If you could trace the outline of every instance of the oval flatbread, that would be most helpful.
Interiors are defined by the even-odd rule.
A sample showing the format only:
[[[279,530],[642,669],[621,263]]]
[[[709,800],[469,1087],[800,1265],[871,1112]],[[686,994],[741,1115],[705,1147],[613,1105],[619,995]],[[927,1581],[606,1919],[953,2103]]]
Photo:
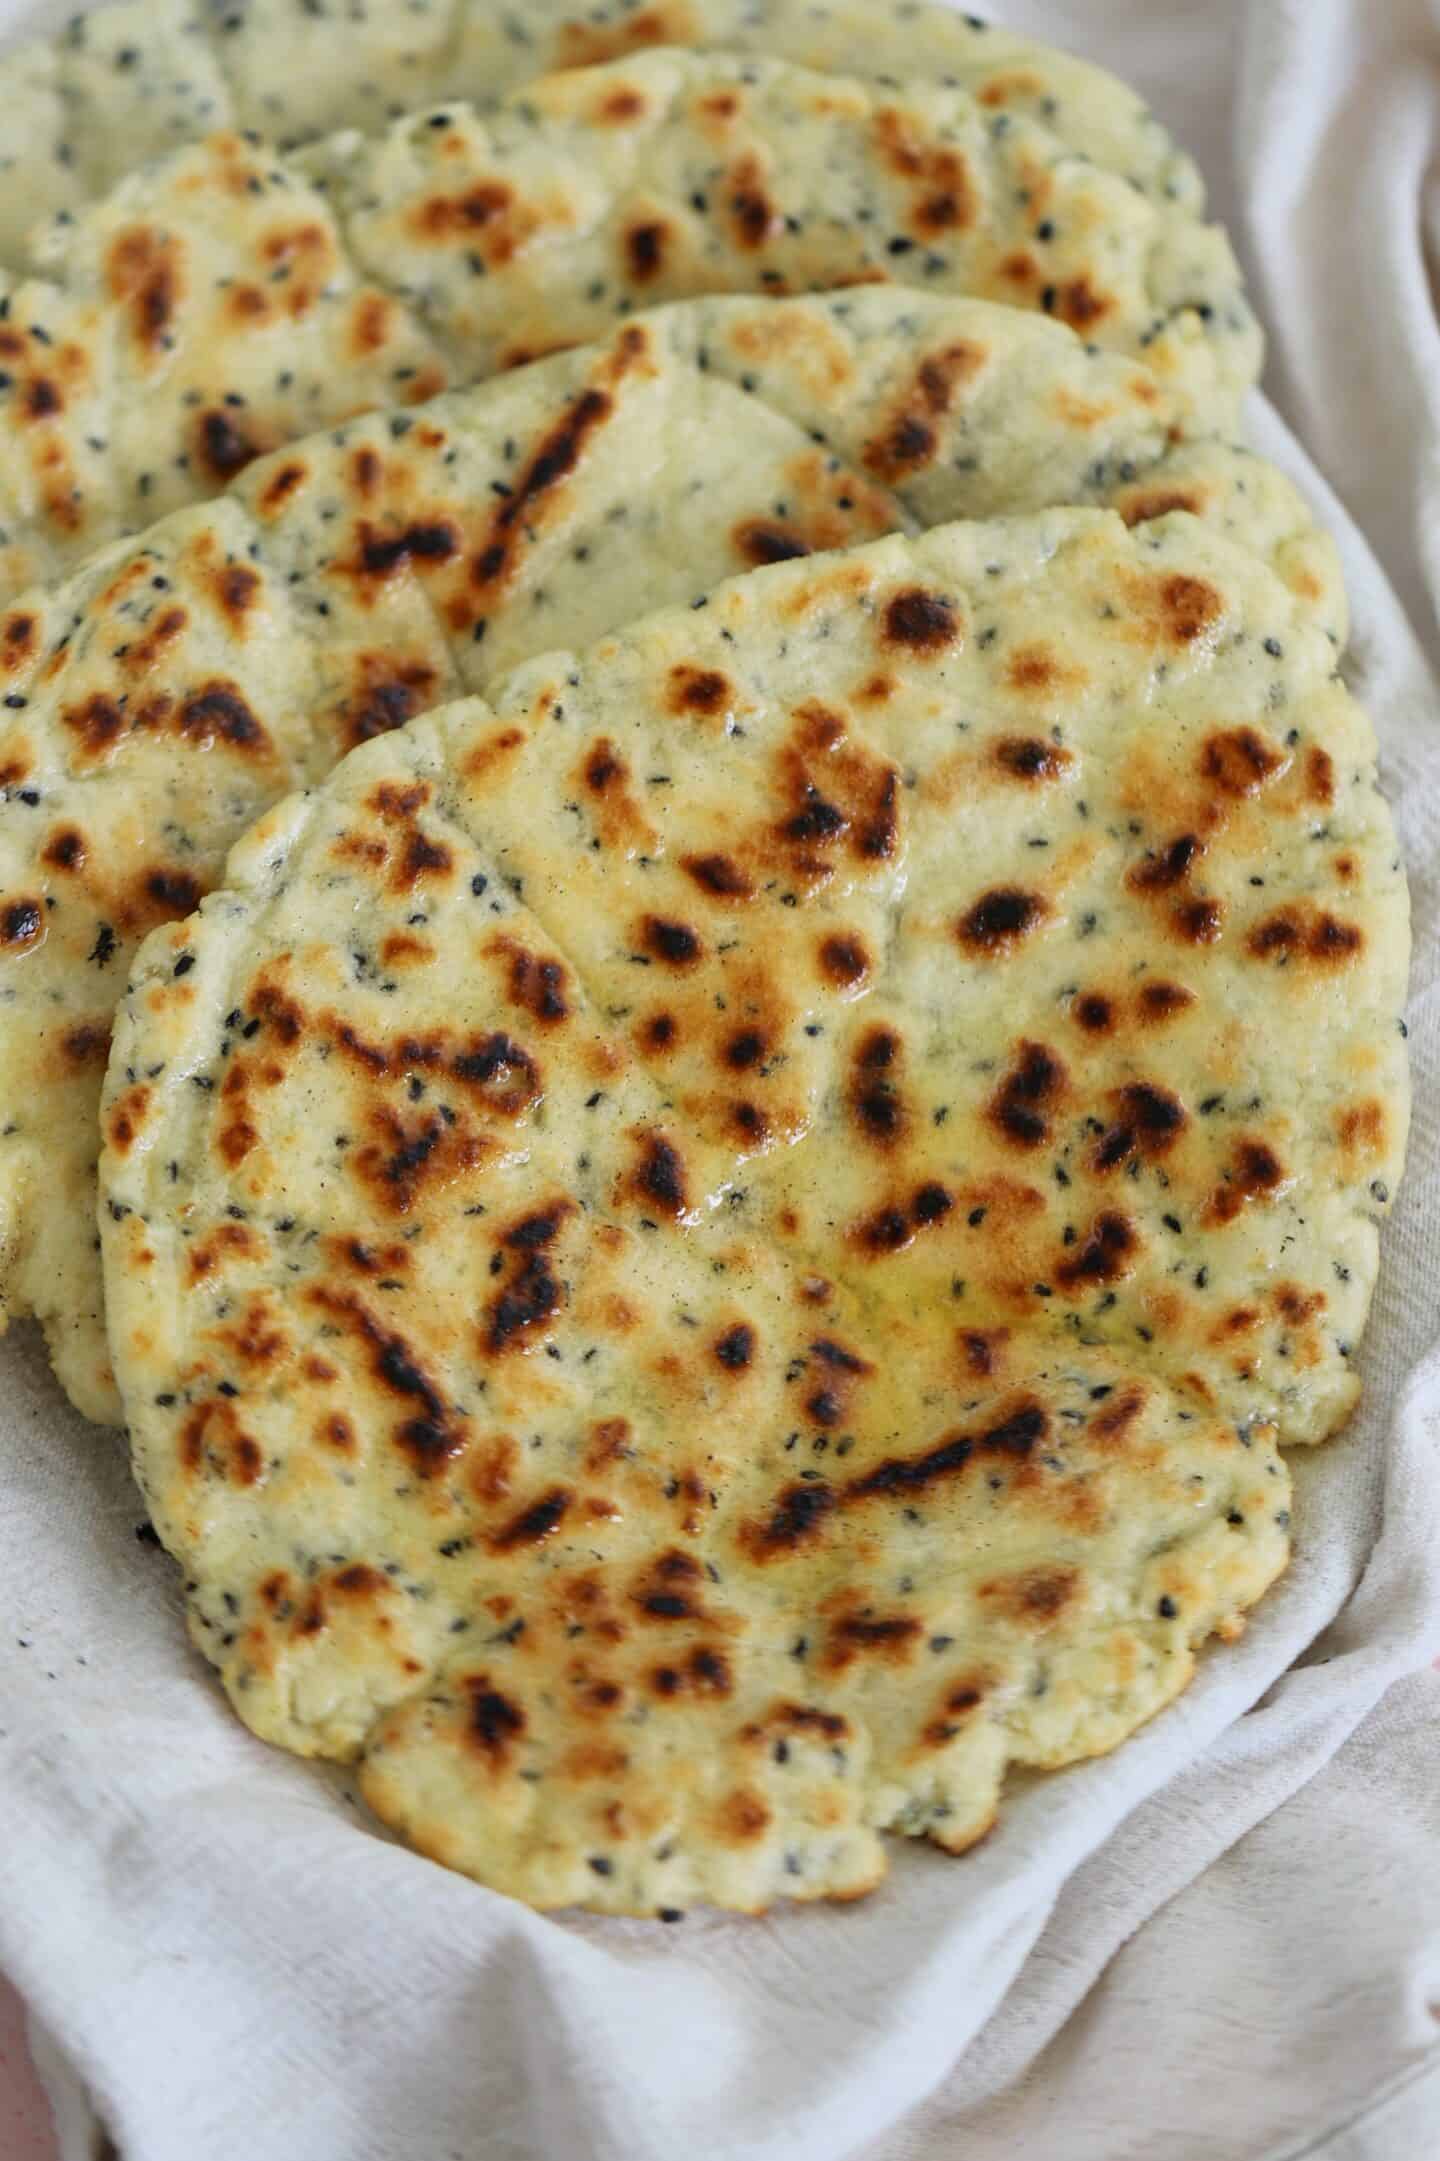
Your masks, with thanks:
[[[810,67],[896,78],[913,74],[963,85],[992,111],[1045,118],[1071,147],[1126,175],[1144,192],[1198,207],[1202,189],[1195,169],[1128,85],[1070,55],[945,7],[904,0],[649,0],[649,4],[575,8],[572,0],[528,0],[522,13],[495,0],[409,0],[404,9],[377,5],[347,15],[342,36],[314,0],[234,0],[222,10],[196,9],[184,0],[128,0],[76,17],[59,39],[24,45],[0,59],[0,90],[7,116],[6,147],[0,162],[0,260],[21,261],[27,232],[41,215],[77,211],[145,161],[222,128],[251,130],[287,146],[347,126],[378,133],[399,113],[454,96],[486,105],[540,74],[629,56],[647,46],[668,45],[772,56]]]
[[[872,85],[723,56],[662,53],[539,81],[483,119],[464,106],[418,115],[374,143],[352,133],[288,158],[237,134],[218,135],[137,173],[38,239],[0,330],[0,595],[70,567],[106,539],[213,494],[262,452],[375,406],[412,402],[609,331],[633,310],[713,292],[784,293],[878,282],[937,295],[983,296],[1055,316],[1101,347],[1141,358],[1161,388],[1185,395],[1189,432],[1233,432],[1239,396],[1258,371],[1260,343],[1226,239],[1182,203],[1139,194],[1124,177],[1072,152],[1042,121],[990,109],[958,88]]]
[[[276,807],[231,856],[226,890],[148,940],[124,1005],[105,1094],[102,1223],[112,1340],[138,1472],[162,1538],[185,1566],[193,1633],[254,1730],[296,1751],[357,1759],[371,1806],[426,1852],[533,1903],[641,1913],[862,1892],[882,1874],[887,1827],[963,1849],[993,1821],[1008,1764],[1047,1768],[1111,1747],[1182,1688],[1208,1635],[1232,1633],[1286,1561],[1290,1499],[1278,1443],[1319,1440],[1348,1414],[1382,1217],[1404,1152],[1406,896],[1367,721],[1337,678],[1330,641],[1257,558],[1184,515],[1131,531],[1113,514],[1061,510],[775,567],[572,653],[541,655],[493,690],[356,751],[322,788]]]
[[[116,1421],[91,1221],[96,1100],[112,1012],[137,941],[154,922],[186,914],[218,878],[225,852],[259,811],[354,746],[565,638],[592,638],[657,602],[696,598],[734,571],[947,516],[1094,498],[1141,522],[1183,508],[1247,536],[1339,643],[1345,614],[1333,557],[1291,486],[1262,462],[1214,442],[1174,443],[1176,408],[1137,363],[1088,351],[1064,327],[1013,310],[876,289],[821,300],[700,302],[633,321],[608,342],[420,409],[379,415],[250,466],[214,504],[176,514],[0,616],[0,929],[0,1104],[0,1292],[9,1314],[39,1313],[66,1391],[93,1418]]]

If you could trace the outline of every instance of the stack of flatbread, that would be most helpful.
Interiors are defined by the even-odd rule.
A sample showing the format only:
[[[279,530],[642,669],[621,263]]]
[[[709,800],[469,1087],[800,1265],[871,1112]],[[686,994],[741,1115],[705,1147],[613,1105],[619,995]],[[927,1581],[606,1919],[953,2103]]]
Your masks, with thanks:
[[[240,0],[229,14],[126,0],[6,59],[0,151],[0,1293],[44,1326],[60,1385],[99,1425],[124,1425],[155,1530],[182,1567],[192,1633],[249,1726],[286,1749],[352,1763],[375,1815],[435,1858],[536,1905],[652,1915],[866,1892],[884,1873],[886,1829],[964,1850],[993,1822],[1011,1766],[1046,1770],[1114,1746],[1184,1689],[1207,1638],[1231,1638],[1286,1564],[1293,1529],[1284,1452],[1343,1424],[1406,1130],[1406,889],[1367,721],[1341,679],[1346,610],[1332,547],[1291,485],[1237,439],[1261,339],[1193,168],[1127,89],[1078,61],[939,6],[719,0],[374,5],[344,26],[300,0]]]

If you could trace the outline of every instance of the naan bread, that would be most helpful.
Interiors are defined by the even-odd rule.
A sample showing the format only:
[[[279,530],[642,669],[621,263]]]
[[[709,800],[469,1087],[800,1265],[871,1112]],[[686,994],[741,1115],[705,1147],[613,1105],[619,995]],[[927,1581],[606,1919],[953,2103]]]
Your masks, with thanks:
[[[452,369],[411,311],[352,268],[342,234],[320,193],[256,143],[221,134],[128,178],[91,209],[53,228],[32,252],[37,274],[10,291],[0,323],[0,597],[68,571],[119,534],[144,528],[168,510],[210,498],[263,452],[366,410],[427,400],[452,380]]]
[[[0,616],[0,911],[8,928],[0,945],[0,1293],[10,1315],[40,1314],[63,1385],[88,1416],[119,1420],[103,1327],[92,1205],[96,1102],[112,1011],[138,938],[157,921],[186,914],[217,879],[227,850],[260,810],[362,740],[490,678],[562,638],[590,639],[661,601],[694,599],[737,569],[877,535],[911,520],[1080,500],[1114,500],[1139,521],[1183,506],[1255,537],[1336,642],[1344,637],[1344,601],[1332,554],[1286,481],[1256,460],[1218,444],[1170,445],[1174,408],[1137,364],[1088,351],[1064,328],[1010,309],[876,290],[795,302],[716,300],[636,319],[603,348],[567,355],[421,410],[380,415],[255,464],[213,505],[180,513]]]
[[[462,104],[414,115],[374,142],[353,134],[329,138],[295,157],[329,192],[358,264],[391,280],[435,333],[490,370],[596,333],[634,307],[716,291],[803,291],[880,281],[990,298],[1052,314],[1106,349],[1135,354],[1226,422],[1260,369],[1261,339],[1224,232],[1070,150],[1044,122],[992,110],[961,89],[924,82],[878,84],[796,68],[782,61],[664,51],[533,81],[484,118]]]
[[[1070,147],[1125,175],[1146,194],[1198,208],[1202,193],[1195,169],[1129,87],[1073,56],[924,1],[666,0],[575,9],[574,0],[529,0],[522,11],[493,0],[414,0],[333,14],[318,0],[228,0],[224,7],[197,9],[187,0],[129,0],[77,17],[58,40],[26,44],[0,59],[0,95],[7,117],[0,177],[0,261],[20,261],[28,230],[43,215],[76,210],[153,156],[222,127],[250,129],[287,146],[344,126],[376,132],[400,113],[451,96],[488,104],[535,76],[667,45],[766,55],[812,67],[896,78],[914,75],[960,83],[992,110],[1044,118]]]
[[[174,515],[0,615],[0,766],[7,802],[0,828],[0,1094],[5,1102],[0,1217],[6,1307],[41,1315],[63,1385],[89,1416],[119,1417],[104,1339],[93,1218],[94,1111],[114,1006],[136,943],[152,923],[187,913],[216,881],[228,848],[269,802],[327,771],[346,749],[483,680],[493,651],[505,663],[553,642],[562,621],[596,634],[656,596],[687,598],[751,562],[875,535],[906,521],[896,498],[847,468],[762,402],[670,356],[662,338],[635,324],[603,352],[572,355],[417,415],[382,415],[251,468],[236,493]]]
[[[379,405],[421,402],[448,384],[487,378],[520,360],[603,335],[634,308],[720,291],[767,293],[877,281],[926,293],[988,296],[1071,322],[1089,342],[1140,357],[1189,434],[1232,433],[1238,396],[1258,369],[1259,341],[1226,240],[1183,205],[1138,194],[1127,180],[1074,154],[1038,120],[993,111],[958,89],[873,87],[766,63],[676,53],[540,81],[483,122],[467,107],[420,115],[375,144],[352,134],[290,159],[231,132],[172,154],[38,236],[0,323],[0,598],[71,567],[108,539],[215,493],[260,453]]]
[[[1278,1443],[1321,1439],[1348,1413],[1382,1217],[1404,1150],[1406,896],[1367,721],[1336,676],[1330,642],[1256,558],[1183,515],[1131,532],[1112,514],[1074,511],[957,527],[761,572],[574,653],[542,655],[493,690],[356,751],[323,788],[276,807],[231,856],[226,890],[147,941],[123,1008],[105,1094],[101,1216],[113,1346],[140,1480],[162,1539],[184,1566],[194,1634],[253,1729],[293,1750],[357,1760],[371,1806],[424,1851],[533,1903],[641,1913],[863,1892],[881,1876],[886,1827],[963,1849],[993,1821],[1008,1764],[1047,1768],[1111,1747],[1181,1690],[1208,1635],[1231,1633],[1286,1562],[1290,1494]]]

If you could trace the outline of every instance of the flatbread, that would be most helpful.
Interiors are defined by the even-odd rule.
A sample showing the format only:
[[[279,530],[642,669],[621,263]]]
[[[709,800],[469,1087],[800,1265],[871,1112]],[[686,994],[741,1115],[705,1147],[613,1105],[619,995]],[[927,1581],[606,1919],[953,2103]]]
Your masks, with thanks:
[[[1060,505],[1111,504],[1132,525],[1182,510],[1201,517],[1266,559],[1338,649],[1348,638],[1348,612],[1336,547],[1295,487],[1276,468],[1228,437],[1199,436],[1187,399],[1158,389],[1145,369],[1127,367],[1086,346],[1082,375],[1076,336],[1050,320],[1008,309],[872,288],[758,308],[732,298],[676,307],[667,320],[698,364],[759,395],[878,482],[893,489],[923,526]]]
[[[263,452],[366,410],[424,401],[444,388],[454,372],[412,313],[351,267],[341,233],[319,193],[257,144],[221,134],[128,178],[86,211],[52,230],[33,253],[38,272],[9,292],[0,329],[0,594],[7,599],[27,585],[69,571],[119,534],[145,528],[167,511],[211,498]]]
[[[602,348],[561,357],[419,411],[383,414],[254,464],[213,505],[176,514],[0,616],[0,767],[8,810],[0,829],[0,903],[18,927],[0,953],[0,995],[8,1018],[0,1048],[0,1292],[9,1315],[40,1314],[62,1384],[88,1416],[116,1423],[91,1218],[98,1090],[112,1011],[138,938],[156,921],[187,913],[217,879],[227,849],[261,809],[354,746],[566,638],[590,639],[660,601],[697,598],[736,569],[875,535],[897,525],[1008,505],[1018,511],[1069,499],[1117,500],[1135,520],[1183,507],[1255,536],[1337,644],[1344,636],[1343,596],[1332,552],[1280,475],[1222,444],[1170,444],[1174,409],[1138,365],[1088,351],[1063,327],[1017,311],[877,289],[792,303],[716,299],[637,319]]]
[[[57,40],[24,44],[0,60],[0,94],[8,120],[0,165],[0,262],[19,262],[32,224],[44,215],[80,209],[146,160],[219,128],[250,129],[287,146],[344,126],[378,132],[396,115],[448,96],[489,104],[536,75],[618,57],[656,44],[756,53],[846,73],[941,78],[962,84],[996,112],[1015,111],[1047,119],[1071,147],[1126,175],[1146,193],[1198,207],[1202,195],[1196,170],[1127,85],[1070,55],[943,7],[898,0],[826,6],[798,0],[670,0],[574,9],[573,0],[528,0],[523,12],[488,0],[458,6],[425,0],[346,11],[341,25],[319,0],[238,0],[221,8],[196,9],[186,0],[129,0],[78,17]]]
[[[887,1827],[963,1850],[993,1821],[1008,1764],[1047,1768],[1111,1747],[1182,1689],[1209,1634],[1231,1634],[1286,1561],[1290,1498],[1279,1442],[1318,1440],[1343,1418],[1405,1128],[1406,894],[1365,717],[1337,679],[1330,642],[1257,559],[1185,515],[1132,532],[1112,513],[1057,511],[773,567],[572,653],[542,655],[493,690],[356,751],[321,789],[276,807],[232,855],[226,890],[146,943],[118,1027],[102,1122],[106,1296],[137,1471],[162,1539],[184,1566],[193,1633],[253,1729],[295,1751],[358,1760],[370,1805],[425,1852],[533,1903],[641,1913],[860,1893],[881,1876]]]
[[[1233,433],[1238,396],[1258,369],[1259,341],[1227,242],[1184,205],[1139,195],[1125,179],[1074,154],[1042,122],[991,110],[959,90],[879,88],[763,62],[679,53],[546,79],[481,121],[468,107],[423,115],[374,144],[353,133],[290,159],[230,132],[171,153],[37,236],[0,324],[0,598],[71,568],[108,539],[217,492],[260,453],[378,406],[411,402],[608,331],[634,309],[714,291],[766,293],[879,280],[933,294],[985,295],[1069,320],[1092,342],[1141,357],[1188,433]]]
[[[327,771],[346,748],[464,690],[489,667],[479,634],[493,625],[493,651],[511,660],[549,643],[566,617],[598,632],[655,593],[686,597],[755,559],[754,549],[805,551],[884,532],[905,519],[896,499],[849,470],[758,400],[673,359],[637,325],[605,352],[569,356],[418,416],[384,415],[250,469],[239,492],[172,516],[0,617],[6,705],[0,763],[8,798],[0,842],[5,1158],[0,1230],[9,1311],[40,1313],[63,1385],[90,1416],[118,1418],[104,1337],[93,1221],[94,1110],[114,1005],[137,941],[151,923],[188,912],[217,879],[227,849],[267,803]],[[490,549],[501,551],[486,579],[476,568]],[[609,545],[597,577],[592,551]]]
[[[717,291],[807,291],[878,281],[984,297],[1053,314],[1104,348],[1143,356],[1156,375],[1187,390],[1218,420],[1229,420],[1260,369],[1261,339],[1224,232],[1071,150],[1043,121],[991,109],[962,89],[924,82],[878,84],[767,59],[660,50],[527,83],[486,116],[458,103],[400,120],[379,140],[341,134],[295,156],[330,194],[358,264],[411,300],[430,329],[490,370],[599,332],[632,308]]]

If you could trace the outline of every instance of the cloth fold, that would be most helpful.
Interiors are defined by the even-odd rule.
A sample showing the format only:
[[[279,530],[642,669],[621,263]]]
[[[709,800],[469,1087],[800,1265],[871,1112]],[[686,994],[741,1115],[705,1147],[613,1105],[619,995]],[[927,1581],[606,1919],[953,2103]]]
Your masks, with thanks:
[[[1436,211],[1429,165],[1440,119],[1440,8],[1415,0],[1019,0],[991,11],[1133,78],[1207,167],[1217,213],[1231,220],[1272,337],[1274,390],[1316,463],[1257,399],[1251,440],[1298,479],[1342,542],[1356,625],[1346,672],[1374,715],[1413,882],[1416,946],[1410,1024],[1417,1101],[1411,1155],[1364,1352],[1365,1407],[1338,1443],[1296,1461],[1297,1562],[1239,1644],[1210,1652],[1190,1693],[1113,1757],[1016,1787],[996,1835],[963,1862],[907,1849],[881,1893],[859,1907],[778,1912],[759,1922],[698,1913],[676,1928],[537,1917],[408,1853],[374,1830],[339,1777],[270,1753],[238,1727],[183,1638],[170,1563],[135,1535],[142,1511],[119,1450],[64,1409],[28,1333],[0,1344],[0,1552],[10,1624],[0,1655],[0,1958],[43,2026],[46,2075],[74,2100],[67,2064],[127,2161],[508,2161],[595,2156],[595,2161],[988,2161],[991,2156],[1198,2161],[1413,2161],[1440,2138],[1440,1683],[1416,1672],[1440,1645],[1440,696],[1404,609],[1435,652],[1440,621],[1440,370],[1429,261]],[[65,2161],[91,2161],[92,2130],[80,2113],[64,2128]]]

